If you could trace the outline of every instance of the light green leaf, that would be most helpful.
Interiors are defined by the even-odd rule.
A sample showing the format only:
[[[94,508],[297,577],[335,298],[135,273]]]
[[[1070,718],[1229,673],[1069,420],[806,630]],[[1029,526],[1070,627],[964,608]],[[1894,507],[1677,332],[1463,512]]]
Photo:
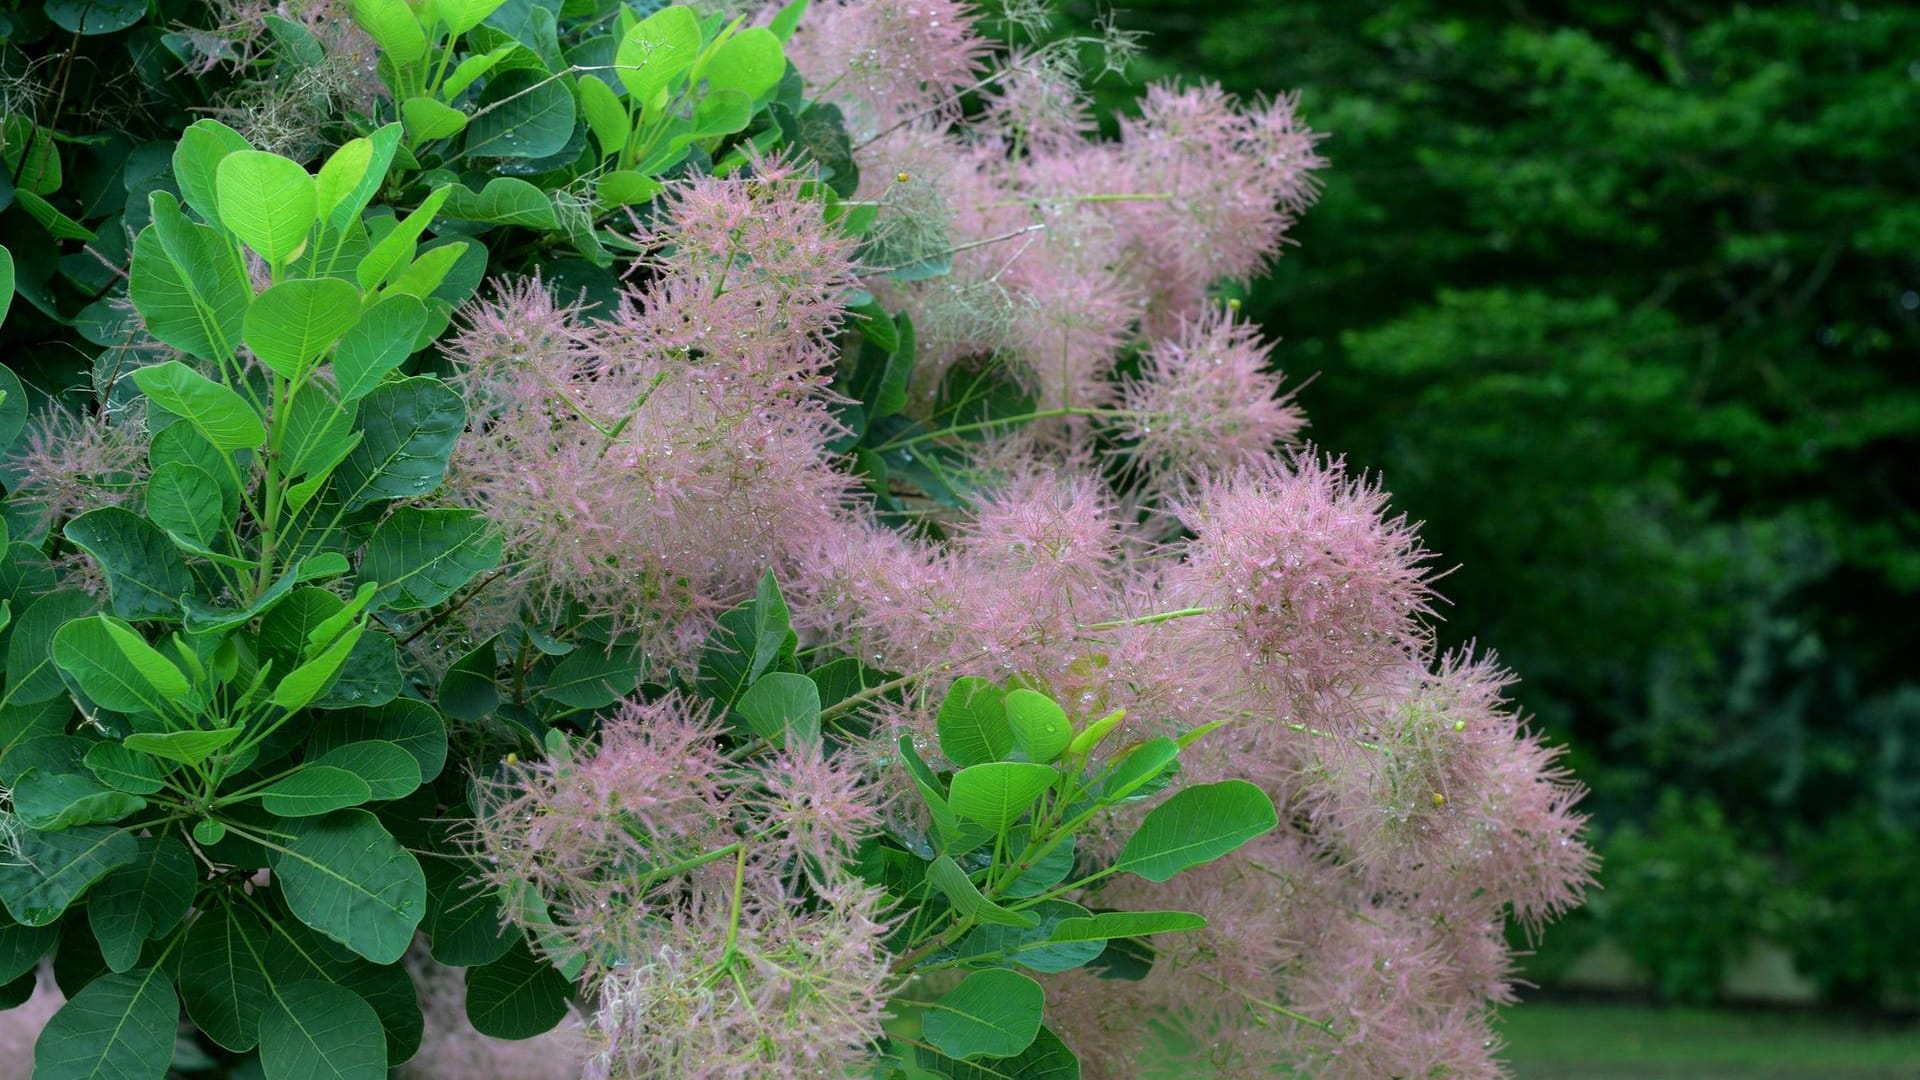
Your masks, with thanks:
[[[303,248],[317,216],[315,179],[294,161],[264,151],[246,150],[226,155],[216,169],[216,192],[222,224],[270,264],[278,265]]]
[[[966,873],[949,855],[942,855],[930,864],[927,871],[927,880],[947,896],[956,911],[963,915],[971,916],[980,923],[1020,927],[1036,926],[1039,922],[1038,916],[1028,912],[1006,909],[986,898],[968,878]]]
[[[411,262],[419,239],[447,199],[450,189],[443,187],[430,193],[419,206],[376,243],[356,268],[356,278],[362,290],[372,290],[397,269]]]
[[[817,684],[803,675],[784,672],[769,672],[753,683],[734,706],[747,721],[754,733],[778,746],[788,745],[790,734],[801,743],[817,747],[821,738],[821,706]]]
[[[638,23],[624,35],[616,51],[617,75],[635,102],[644,105],[694,63],[702,46],[702,35],[697,18],[690,8],[677,5],[664,8]]]
[[[199,119],[183,130],[172,157],[173,173],[184,199],[210,226],[220,227],[216,186],[217,169],[221,161],[230,154],[253,149],[246,137],[224,124],[214,119]]]
[[[243,333],[245,342],[268,367],[289,380],[301,377],[312,362],[326,353],[360,318],[360,294],[351,284],[336,278],[305,278],[284,281],[267,289],[254,300],[245,317]]]
[[[101,826],[84,826],[50,832],[28,829],[16,829],[9,858],[0,862],[0,900],[16,921],[28,926],[46,926],[57,920],[73,901],[109,872],[136,860],[140,848],[133,835],[124,829]]]
[[[435,378],[417,377],[385,382],[362,398],[360,420],[363,440],[336,471],[334,482],[349,513],[377,500],[417,497],[434,491],[444,475],[449,455],[466,422],[465,405],[460,396]]]
[[[236,1053],[250,1050],[259,1043],[261,1016],[273,992],[264,964],[269,933],[256,914],[231,902],[219,902],[203,911],[188,931],[178,966],[179,989],[189,1018],[217,1044]]]
[[[1006,829],[1028,811],[1042,794],[1052,788],[1061,775],[1050,766],[1024,762],[991,762],[964,768],[953,776],[948,799],[956,815],[996,832]]]
[[[559,227],[552,203],[545,192],[527,181],[512,177],[494,177],[478,193],[458,184],[442,189],[450,193],[442,209],[444,215],[452,219],[523,227],[543,231],[554,231]]]
[[[413,97],[402,103],[401,114],[406,131],[415,145],[452,136],[465,129],[468,122],[466,114],[431,97]]]
[[[220,729],[153,733],[142,732],[129,735],[122,741],[127,749],[191,766],[199,764],[235,740],[243,732],[240,726]]]
[[[259,416],[248,403],[228,387],[210,380],[177,360],[137,369],[133,374],[134,381],[141,391],[156,404],[193,424],[217,450],[227,452],[256,448],[265,438],[265,429]]]
[[[366,780],[346,769],[326,764],[309,764],[298,771],[266,788],[262,793],[262,806],[271,813],[287,818],[316,816],[367,802],[373,797]]]
[[[178,1025],[179,1001],[172,985],[158,967],[102,976],[91,981],[50,1018],[35,1044],[32,1080],[104,1080],[108,1079],[155,1080],[165,1075],[173,1062]]]
[[[409,65],[427,56],[428,44],[424,30],[408,4],[401,0],[352,0],[351,9],[355,21],[378,44],[395,65]]]
[[[315,656],[292,670],[276,686],[269,699],[274,704],[290,712],[302,708],[319,696],[336,678],[364,630],[364,624],[355,624]]]
[[[970,766],[1003,760],[1014,745],[1014,736],[1008,724],[1004,704],[1005,692],[989,681],[975,676],[963,676],[954,682],[944,699],[936,719],[936,727],[942,753],[957,766]]]
[[[252,289],[230,247],[213,228],[188,221],[171,195],[159,190],[148,197],[152,224],[136,237],[130,267],[129,296],[152,336],[202,360],[224,360],[231,357],[240,340],[244,315],[252,299]]]
[[[553,1029],[565,1016],[572,985],[556,968],[533,955],[523,940],[516,939],[501,958],[467,971],[465,1013],[475,1030],[488,1037],[514,1040],[531,1038]]]
[[[345,222],[335,223],[334,212],[350,198],[373,166],[374,146],[370,138],[358,137],[340,145],[322,166],[315,179],[315,202],[317,215],[325,225],[338,231],[344,227]]]
[[[385,296],[365,312],[358,323],[342,337],[335,352],[333,366],[342,401],[352,402],[368,394],[413,352],[413,344],[427,320],[427,310],[417,297],[402,294]]]
[[[417,610],[440,604],[474,577],[497,564],[502,554],[502,541],[477,512],[465,509],[401,507],[381,523],[367,543],[361,566],[362,579],[380,584],[375,601],[396,610]]]
[[[437,0],[435,8],[450,34],[456,35],[463,34],[477,26],[503,4],[504,0]]]
[[[124,619],[176,619],[179,615],[178,598],[193,588],[193,581],[172,541],[147,519],[124,508],[108,506],[93,510],[69,521],[62,531],[65,537],[93,557],[105,571],[113,612]]]
[[[783,45],[790,40],[809,6],[809,0],[792,0],[778,11],[769,23],[769,28]]]
[[[923,1038],[948,1056],[961,1059],[977,1056],[1001,1058],[1015,1056],[1031,1045],[1039,1032],[1046,994],[1036,981],[1020,973],[1002,969],[972,971],[960,984],[930,1004],[923,1018]]]
[[[1121,759],[1101,782],[1099,796],[1102,802],[1116,802],[1138,794],[1150,794],[1166,786],[1165,774],[1177,759],[1180,748],[1178,743],[1166,737],[1154,737],[1135,747]]]
[[[139,854],[133,861],[110,872],[88,895],[87,910],[90,928],[111,971],[126,972],[137,964],[146,941],[162,939],[174,930],[191,906],[199,880],[199,870],[186,846],[172,835],[139,838]]]
[[[1179,911],[1123,911],[1101,913],[1085,918],[1070,918],[1059,923],[1048,940],[1056,942],[1096,941],[1117,938],[1139,937],[1159,933],[1198,930],[1208,926],[1207,920],[1199,914]]]
[[[773,89],[784,73],[786,62],[780,41],[770,29],[756,27],[741,31],[725,42],[708,60],[704,69],[695,77],[704,77],[711,91],[734,90],[744,93],[749,99],[758,99]]]
[[[1064,710],[1050,698],[1029,689],[1019,688],[1008,692],[1004,701],[1005,717],[1012,734],[1014,747],[1026,754],[1029,760],[1043,764],[1052,762],[1066,747],[1072,736],[1072,729]]]
[[[1148,813],[1113,865],[1113,870],[1130,872],[1152,881],[1165,881],[1182,870],[1217,859],[1278,825],[1272,800],[1258,787],[1240,779],[1185,788]]]
[[[291,909],[303,923],[377,964],[395,963],[403,955],[426,910],[424,877],[416,858],[397,843],[373,815],[362,809],[347,809],[321,817],[288,820],[281,827],[295,835],[285,851],[274,853],[273,868]]]
[[[50,772],[30,767],[15,783],[12,793],[13,812],[29,828],[48,831],[62,830],[70,827],[113,823],[147,806],[145,798],[104,787],[89,774]]]
[[[633,170],[615,170],[602,175],[595,187],[595,194],[602,202],[612,206],[637,205],[649,202],[665,190],[665,185],[659,181]]]
[[[387,1041],[379,1016],[364,998],[336,984],[315,980],[303,980],[275,988],[274,999],[261,1018],[259,1027],[260,1059],[267,1080],[384,1080],[388,1076]]]
[[[384,287],[383,295],[411,295],[424,301],[430,299],[470,248],[467,241],[454,241],[431,249],[422,254]]]
[[[350,223],[358,219],[384,180],[402,138],[402,124],[395,122],[379,128],[363,140],[371,147],[370,160],[358,179],[350,183],[329,178],[324,165],[315,198],[328,227],[337,232],[345,232]],[[322,198],[333,200],[330,210],[321,202]],[[348,171],[350,165],[342,163],[341,173]],[[361,140],[357,139],[345,144],[342,150]]]
[[[489,72],[507,57],[523,48],[518,42],[511,41],[494,48],[487,53],[469,56],[458,64],[442,83],[439,92],[441,100],[451,104],[473,83]]]
[[[602,158],[622,152],[631,133],[627,111],[609,85],[598,78],[585,78],[578,83],[581,109],[588,126],[600,147]]]
[[[199,467],[180,461],[169,461],[154,469],[147,486],[147,507],[149,518],[162,529],[188,537],[198,546],[211,549],[219,543],[224,533],[226,514],[221,488],[216,479]]]
[[[312,759],[315,766],[332,767],[353,774],[368,786],[370,801],[384,801],[405,797],[421,785],[421,770],[417,761],[407,750],[392,742],[372,740],[350,743],[334,748]]]

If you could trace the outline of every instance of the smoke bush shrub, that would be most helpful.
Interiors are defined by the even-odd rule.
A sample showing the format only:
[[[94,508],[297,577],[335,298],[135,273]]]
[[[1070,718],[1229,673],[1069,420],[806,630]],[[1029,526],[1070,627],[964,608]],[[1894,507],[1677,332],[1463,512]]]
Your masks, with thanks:
[[[1242,104],[1209,87],[1154,87],[1114,141],[1097,139],[1079,89],[1082,42],[1027,50],[988,40],[973,8],[943,0],[828,0],[730,19],[685,8],[357,0],[358,37],[303,19],[272,22],[282,64],[320,64],[342,39],[380,53],[315,173],[211,119],[186,130],[130,250],[127,376],[67,397],[9,378],[7,554],[2,981],[22,1001],[49,951],[72,998],[46,1025],[35,1076],[164,1075],[182,1001],[199,1051],[222,1069],[375,1078],[412,1057],[430,1015],[439,1053],[408,1068],[524,1069],[484,1048],[585,1018],[580,1070],[603,1077],[1126,1076],[1153,1067],[1344,1076],[1496,1075],[1491,1007],[1511,1000],[1506,922],[1534,928],[1578,901],[1591,869],[1572,782],[1502,700],[1509,676],[1484,654],[1435,654],[1431,557],[1375,480],[1297,439],[1305,418],[1260,336],[1209,290],[1260,269],[1315,194],[1316,142],[1287,99]]]

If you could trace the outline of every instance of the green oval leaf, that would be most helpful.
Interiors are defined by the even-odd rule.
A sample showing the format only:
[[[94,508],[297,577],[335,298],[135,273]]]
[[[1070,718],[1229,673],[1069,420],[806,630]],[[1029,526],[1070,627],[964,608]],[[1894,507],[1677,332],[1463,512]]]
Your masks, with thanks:
[[[821,707],[818,685],[804,675],[784,672],[769,672],[753,683],[734,706],[747,721],[754,733],[776,745],[787,745],[790,739],[818,747],[821,737]]]
[[[250,911],[223,900],[203,912],[189,930],[181,954],[178,971],[179,989],[189,1016],[216,1044],[237,1052],[251,1050],[259,1041],[262,1014],[273,993],[264,964],[269,935],[260,919]]]
[[[135,370],[132,378],[141,391],[156,404],[193,424],[216,449],[229,452],[257,447],[265,438],[265,429],[259,416],[247,402],[231,389],[208,379],[180,362],[169,361]]]
[[[370,740],[350,743],[331,749],[313,760],[317,765],[333,767],[348,772],[364,782],[369,790],[368,798],[373,801],[385,801],[403,797],[418,788],[422,781],[419,763],[408,751],[392,742]]]
[[[317,198],[314,178],[295,162],[265,151],[247,150],[226,155],[216,168],[216,194],[222,224],[270,264],[278,265],[305,246],[307,234],[317,219]]]
[[[1053,786],[1061,775],[1050,766],[1025,762],[992,762],[965,768],[954,775],[948,797],[952,809],[960,817],[977,823],[995,832],[1008,828],[1031,808],[1039,797]]]
[[[977,1056],[1004,1058],[1019,1054],[1032,1044],[1040,1028],[1045,994],[1039,983],[1020,973],[1002,969],[973,971],[960,984],[930,1004],[922,1020],[925,1039],[948,1056],[961,1059]]]
[[[281,827],[294,837],[285,850],[273,853],[273,870],[295,915],[308,926],[378,964],[394,963],[403,955],[426,910],[424,877],[416,858],[397,843],[373,815],[362,809],[347,809],[323,817],[288,820]]]
[[[937,732],[942,753],[956,765],[964,767],[1002,760],[1013,747],[1013,734],[1008,724],[1004,707],[1005,692],[988,680],[973,676],[964,676],[954,681],[943,701],[936,719]]]
[[[190,909],[199,880],[198,868],[186,846],[170,834],[157,839],[140,837],[137,859],[110,872],[92,891],[87,900],[88,922],[105,961],[112,971],[125,972],[135,966],[147,941],[161,939],[173,931]]]
[[[368,541],[361,565],[362,580],[380,585],[374,602],[402,611],[423,609],[442,603],[474,577],[497,564],[502,554],[502,541],[477,512],[466,509],[401,507],[380,524]]]
[[[188,765],[197,765],[236,739],[243,732],[239,726],[222,729],[181,731],[161,733],[134,733],[122,740],[128,749]]]
[[[342,402],[353,402],[371,392],[387,374],[399,366],[413,351],[413,344],[427,320],[427,309],[419,299],[410,295],[398,294],[385,297],[368,309],[356,325],[346,332],[336,348],[333,365]]]
[[[676,5],[661,9],[632,27],[623,37],[615,51],[616,75],[639,106],[648,107],[655,94],[667,88],[674,78],[692,66],[702,46],[702,35],[697,18],[689,7]]]
[[[1184,869],[1217,859],[1278,825],[1273,801],[1257,786],[1241,779],[1184,788],[1149,813],[1123,849],[1112,869],[1130,872],[1149,880],[1165,881]]]
[[[1050,698],[1029,689],[1019,688],[1009,692],[1004,701],[1006,720],[1011,731],[1015,748],[1025,753],[1030,761],[1044,764],[1052,762],[1065,748],[1072,737],[1072,729],[1064,710]]]
[[[359,319],[361,296],[352,284],[337,278],[307,278],[284,281],[271,287],[254,299],[243,322],[243,339],[261,361],[278,374],[291,380],[300,377],[312,362],[330,350]]]
[[[168,702],[188,699],[191,689],[184,675],[165,657],[145,643],[130,627],[102,615],[68,622],[54,637],[53,658],[96,704],[117,712],[168,715]]]
[[[139,796],[105,787],[89,774],[53,772],[31,767],[16,781],[12,793],[13,811],[20,821],[33,829],[53,831],[71,827],[115,822],[145,807],[148,802]]]
[[[386,1036],[377,1013],[361,996],[335,984],[315,980],[304,980],[276,987],[271,1004],[263,1013],[259,1026],[260,1059],[265,1075],[276,1080],[385,1080],[388,1074]]]
[[[115,505],[86,512],[68,522],[62,535],[93,557],[105,572],[114,614],[127,620],[180,618],[179,598],[193,588],[193,580],[173,542],[145,517]]]
[[[557,969],[532,954],[523,940],[516,939],[503,957],[467,971],[465,1009],[468,1020],[479,1033],[498,1039],[528,1039],[549,1031],[565,1017],[571,984]]]
[[[173,1061],[180,1003],[171,983],[157,967],[101,976],[85,986],[48,1021],[35,1045],[32,1080],[102,1080],[106,1078],[161,1078]]]
[[[55,921],[76,898],[109,872],[138,858],[139,846],[132,834],[123,829],[93,825],[50,832],[27,829],[17,830],[11,859],[0,861],[0,900],[14,919],[26,926],[45,926]]]
[[[372,799],[372,791],[366,780],[345,768],[323,764],[310,764],[262,791],[262,804],[269,812],[282,817],[311,817],[364,803]]]
[[[181,461],[168,461],[155,468],[147,485],[147,512],[153,522],[167,532],[185,536],[203,549],[213,549],[221,542],[227,520],[221,486],[213,476],[200,467]]]
[[[466,424],[465,404],[459,395],[432,377],[415,377],[384,383],[362,398],[359,423],[363,439],[336,471],[334,482],[348,513],[377,500],[408,498],[429,494],[441,483],[452,448]]]

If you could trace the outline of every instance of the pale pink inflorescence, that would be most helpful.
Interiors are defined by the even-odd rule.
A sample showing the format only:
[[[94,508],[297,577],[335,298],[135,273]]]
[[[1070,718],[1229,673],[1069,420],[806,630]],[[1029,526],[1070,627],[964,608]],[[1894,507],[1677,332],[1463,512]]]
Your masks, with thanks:
[[[775,569],[806,646],[918,679],[860,716],[870,734],[829,757],[798,749],[725,760],[715,718],[676,697],[622,706],[599,737],[485,785],[477,843],[502,883],[530,884],[549,905],[544,948],[584,953],[600,991],[598,1071],[607,1077],[841,1076],[878,1032],[892,982],[878,893],[859,876],[858,839],[921,812],[894,759],[901,734],[935,758],[934,714],[954,676],[1022,677],[1045,687],[1078,722],[1128,709],[1108,748],[1224,721],[1183,756],[1185,782],[1246,778],[1274,798],[1282,825],[1228,857],[1159,885],[1122,875],[1072,899],[1088,907],[1197,910],[1207,929],[1153,938],[1158,952],[1144,980],[1045,975],[1050,1020],[1096,1078],[1131,1076],[1167,1044],[1142,1018],[1173,1024],[1227,1076],[1292,1069],[1320,1077],[1497,1076],[1491,1008],[1512,998],[1506,918],[1533,926],[1577,903],[1592,869],[1573,783],[1502,697],[1510,678],[1490,657],[1435,653],[1431,557],[1376,481],[1295,442],[1305,421],[1254,329],[1207,300],[1214,283],[1258,272],[1315,191],[1316,141],[1287,97],[1243,107],[1216,88],[1155,88],[1115,141],[1095,141],[1070,66],[1056,50],[993,58],[968,6],[942,0],[837,0],[813,7],[789,51],[815,92],[850,116],[864,199],[879,204],[878,234],[857,251],[826,224],[790,165],[759,162],[746,177],[682,183],[643,235],[652,251],[618,310],[591,321],[528,282],[473,310],[449,352],[476,416],[448,483],[506,536],[513,575],[465,614],[468,633],[526,607],[549,615],[578,600],[683,673],[715,616]],[[1010,371],[1047,417],[944,444],[946,466],[973,483],[967,506],[934,511],[930,531],[889,528],[856,493],[833,449],[841,307],[856,284],[910,315],[920,343],[906,413],[928,423],[950,372]],[[1083,859],[1115,853],[1142,812],[1128,808],[1096,821],[1080,843]],[[964,120],[957,92],[981,92],[985,109]],[[1095,433],[1118,444],[1120,459],[1093,450]]]

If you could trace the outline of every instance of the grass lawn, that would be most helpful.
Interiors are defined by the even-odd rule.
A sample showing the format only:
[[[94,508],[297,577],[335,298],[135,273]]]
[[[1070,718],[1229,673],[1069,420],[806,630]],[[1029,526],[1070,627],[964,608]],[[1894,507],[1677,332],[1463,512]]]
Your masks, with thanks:
[[[1920,1024],[1870,1025],[1818,1014],[1656,1008],[1606,1003],[1553,1003],[1528,1003],[1506,1013],[1501,1029],[1509,1044],[1506,1056],[1519,1080],[1625,1080],[1629,1078],[1686,1078],[1690,1080],[1873,1080],[1920,1077]]]

